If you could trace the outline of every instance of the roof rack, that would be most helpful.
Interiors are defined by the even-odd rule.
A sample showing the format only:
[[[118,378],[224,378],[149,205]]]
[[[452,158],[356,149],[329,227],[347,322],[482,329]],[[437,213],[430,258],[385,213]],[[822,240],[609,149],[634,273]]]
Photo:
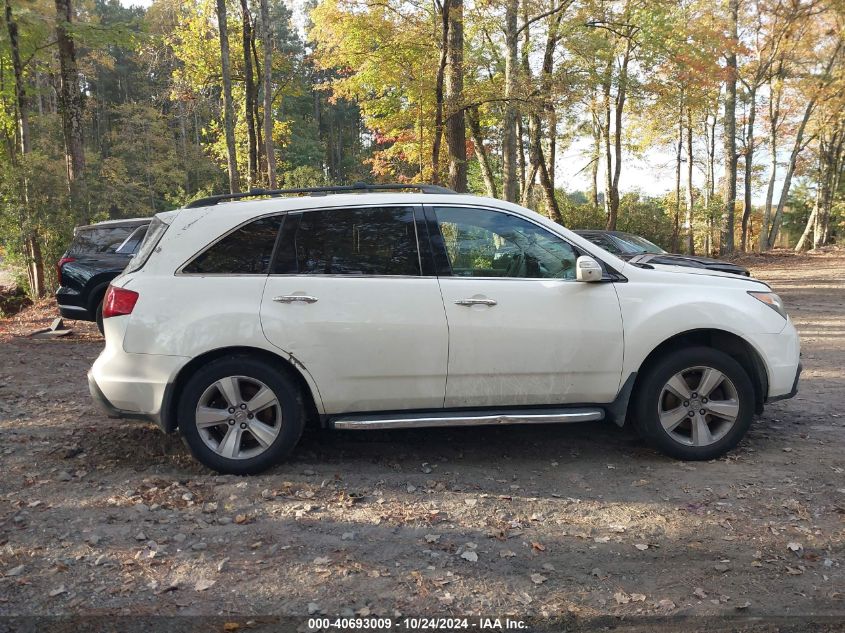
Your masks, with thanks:
[[[245,198],[266,196],[273,197],[288,195],[325,195],[331,193],[384,191],[403,190],[416,190],[426,194],[453,194],[458,193],[453,190],[437,185],[423,183],[419,184],[392,183],[386,184],[371,184],[363,182],[357,182],[351,185],[297,188],[273,190],[257,188],[250,189],[248,192],[217,195],[194,200],[186,204],[184,208],[192,208],[216,205],[220,202]]]

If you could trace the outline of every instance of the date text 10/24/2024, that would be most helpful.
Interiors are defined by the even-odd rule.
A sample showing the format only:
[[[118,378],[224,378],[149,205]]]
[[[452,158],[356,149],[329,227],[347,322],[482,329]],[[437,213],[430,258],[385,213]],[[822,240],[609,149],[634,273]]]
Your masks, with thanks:
[[[408,617],[400,619],[384,618],[309,618],[307,624],[309,630],[317,631],[336,630],[389,630],[393,629],[411,631],[439,630],[443,631],[458,630],[501,631],[511,630],[516,631],[525,630],[529,627],[525,621],[511,618],[481,617],[468,618],[464,617]]]

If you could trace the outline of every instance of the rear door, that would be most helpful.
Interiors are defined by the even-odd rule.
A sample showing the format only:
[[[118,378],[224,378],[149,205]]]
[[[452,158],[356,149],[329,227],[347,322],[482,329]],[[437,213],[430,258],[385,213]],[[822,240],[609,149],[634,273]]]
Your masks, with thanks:
[[[620,384],[623,348],[621,311],[613,283],[582,283],[575,281],[575,265],[579,252],[572,244],[542,227],[516,215],[497,210],[464,206],[434,206],[426,209],[450,333],[446,407],[472,407],[603,403],[613,401]]]
[[[261,319],[266,338],[305,367],[317,384],[326,413],[438,408],[443,406],[446,379],[448,340],[445,314],[437,278],[433,274],[423,275],[418,239],[421,208],[410,204],[321,209],[289,214],[285,219],[275,261],[263,293]]]

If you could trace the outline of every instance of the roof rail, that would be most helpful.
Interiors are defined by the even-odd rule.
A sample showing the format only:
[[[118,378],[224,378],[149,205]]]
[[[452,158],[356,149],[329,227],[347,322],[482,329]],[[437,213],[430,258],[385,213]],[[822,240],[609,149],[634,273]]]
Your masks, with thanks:
[[[351,185],[296,188],[272,190],[257,188],[251,189],[247,192],[216,195],[197,199],[186,204],[183,208],[192,208],[217,205],[217,203],[232,200],[237,200],[245,198],[266,196],[273,197],[288,195],[323,195],[331,193],[384,191],[403,190],[416,190],[426,194],[453,194],[458,193],[453,190],[437,185],[421,183],[417,184],[394,183],[384,184],[371,184],[363,182],[357,182]]]

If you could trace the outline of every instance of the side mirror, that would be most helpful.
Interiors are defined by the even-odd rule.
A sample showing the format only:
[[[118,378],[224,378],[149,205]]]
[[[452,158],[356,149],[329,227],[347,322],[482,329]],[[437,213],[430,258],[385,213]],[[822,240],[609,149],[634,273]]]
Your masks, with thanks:
[[[601,280],[603,276],[603,270],[599,263],[591,257],[587,256],[579,256],[576,262],[576,280],[580,282],[596,282]]]

